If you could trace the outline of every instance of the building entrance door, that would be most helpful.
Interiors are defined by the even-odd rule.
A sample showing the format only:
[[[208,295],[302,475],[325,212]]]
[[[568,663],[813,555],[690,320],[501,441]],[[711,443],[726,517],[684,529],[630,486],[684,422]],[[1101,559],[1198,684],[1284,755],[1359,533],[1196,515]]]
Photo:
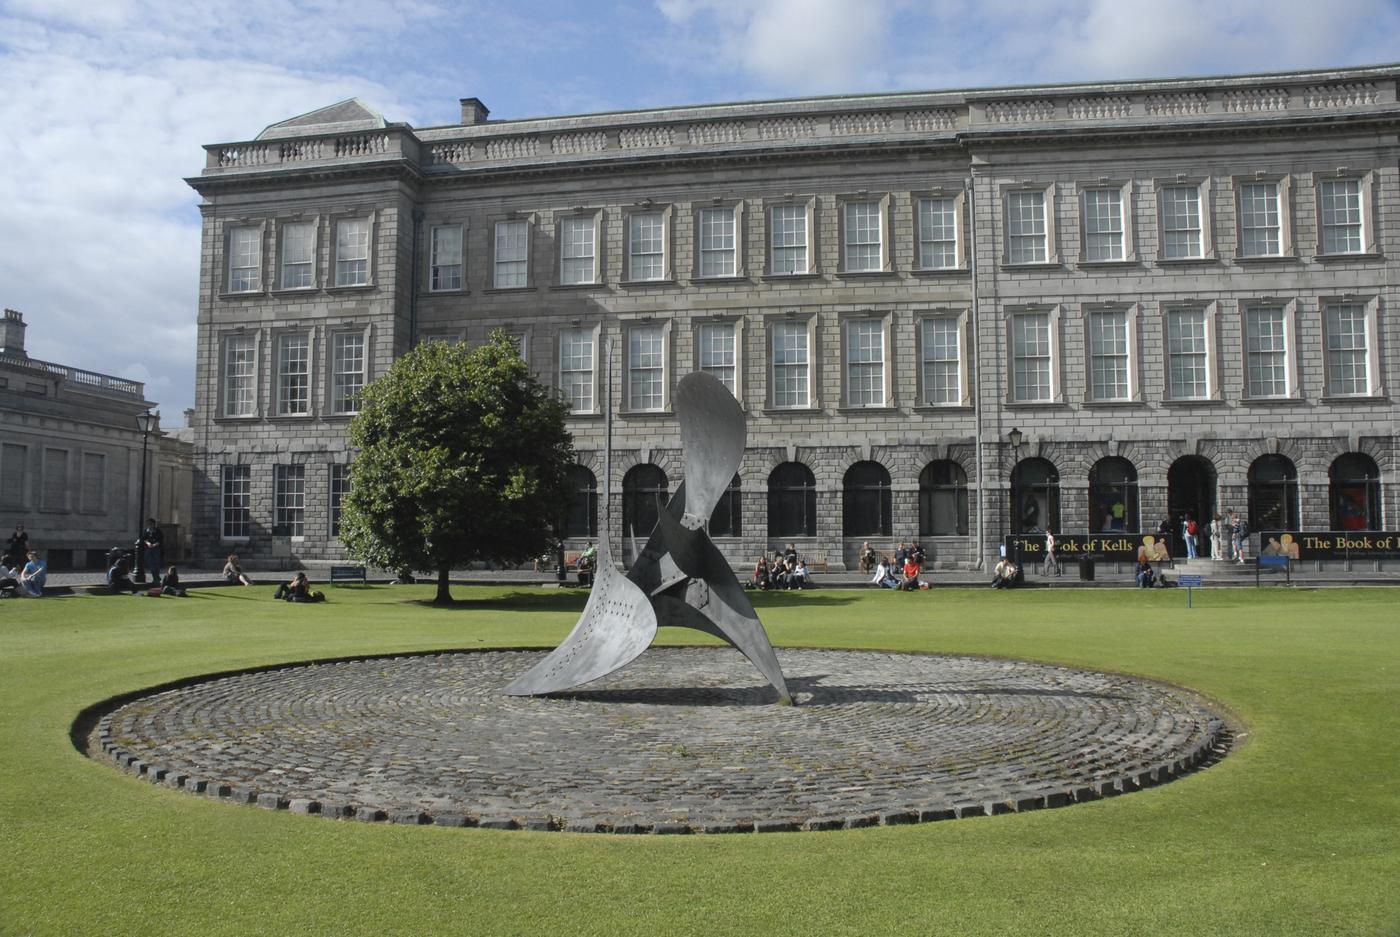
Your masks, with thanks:
[[[1168,473],[1168,509],[1172,524],[1171,552],[1174,557],[1185,557],[1186,549],[1182,527],[1184,515],[1189,515],[1197,521],[1197,556],[1210,556],[1210,522],[1216,510],[1216,472],[1210,460],[1197,456],[1184,456],[1173,462]]]

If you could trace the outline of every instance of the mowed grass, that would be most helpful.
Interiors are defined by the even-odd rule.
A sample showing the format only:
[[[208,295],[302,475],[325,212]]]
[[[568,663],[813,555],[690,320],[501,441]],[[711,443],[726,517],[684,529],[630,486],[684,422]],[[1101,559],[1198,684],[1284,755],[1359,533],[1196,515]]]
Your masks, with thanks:
[[[1190,611],[1183,592],[939,590],[922,594],[829,591],[758,597],[773,643],[1014,656],[1140,674],[1192,687],[1228,707],[1249,733],[1238,750],[1217,766],[1156,789],[1070,808],[915,826],[821,833],[671,837],[631,837],[440,829],[335,822],[219,803],[138,781],[73,750],[68,729],[81,708],[113,695],[197,674],[287,661],[432,649],[554,644],[571,628],[584,599],[576,592],[459,588],[457,609],[427,607],[428,588],[334,588],[325,606],[295,606],[271,600],[269,587],[198,592],[190,600],[86,597],[0,603],[0,935],[633,935],[1145,935],[1150,934],[1395,935],[1400,927],[1400,590],[1200,590]],[[663,642],[705,640],[696,633],[666,629]]]

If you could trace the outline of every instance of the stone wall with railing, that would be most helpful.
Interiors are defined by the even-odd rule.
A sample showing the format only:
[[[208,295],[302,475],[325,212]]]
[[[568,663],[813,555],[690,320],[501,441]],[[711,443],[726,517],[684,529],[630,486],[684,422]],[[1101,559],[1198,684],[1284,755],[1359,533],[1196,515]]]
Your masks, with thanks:
[[[137,400],[144,400],[144,383],[39,360],[29,357],[0,353],[0,368],[22,370],[30,373],[41,372],[46,375],[56,376],[82,390],[95,393]]]

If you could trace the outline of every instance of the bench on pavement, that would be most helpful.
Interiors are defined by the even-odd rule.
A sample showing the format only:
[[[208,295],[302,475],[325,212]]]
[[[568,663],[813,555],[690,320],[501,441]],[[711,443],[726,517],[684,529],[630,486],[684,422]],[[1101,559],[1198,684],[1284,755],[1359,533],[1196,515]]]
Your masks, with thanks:
[[[1291,585],[1291,563],[1289,557],[1281,555],[1260,555],[1255,558],[1256,566],[1256,586],[1260,585],[1260,576],[1264,571],[1275,572],[1281,571],[1285,574],[1287,582]]]
[[[365,566],[343,565],[334,565],[330,567],[329,580],[332,585],[344,582],[357,582],[362,585],[367,585],[367,571]]]
[[[817,551],[803,556],[803,558],[810,569],[825,572],[829,572],[829,560],[827,551]]]

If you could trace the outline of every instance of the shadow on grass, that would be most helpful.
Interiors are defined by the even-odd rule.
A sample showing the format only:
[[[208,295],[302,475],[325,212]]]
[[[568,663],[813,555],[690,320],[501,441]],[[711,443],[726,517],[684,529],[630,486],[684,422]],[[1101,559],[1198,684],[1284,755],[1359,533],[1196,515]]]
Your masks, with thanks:
[[[542,611],[582,611],[591,592],[581,589],[555,590],[538,589],[480,598],[455,598],[450,605],[437,604],[430,598],[407,599],[407,603],[425,608],[449,611],[472,611],[476,610],[529,612]],[[857,602],[858,594],[814,593],[810,591],[776,593],[746,592],[755,609],[803,606],[843,606]]]

